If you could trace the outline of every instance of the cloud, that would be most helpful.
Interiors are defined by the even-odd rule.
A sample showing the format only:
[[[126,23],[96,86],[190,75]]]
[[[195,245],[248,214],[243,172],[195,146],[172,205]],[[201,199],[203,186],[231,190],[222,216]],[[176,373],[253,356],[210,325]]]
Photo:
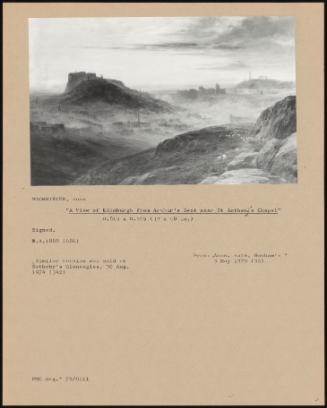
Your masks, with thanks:
[[[228,81],[237,81],[250,71],[255,75],[268,75],[272,77],[290,79],[294,78],[295,70],[293,26],[291,17],[275,17],[214,16],[210,17],[143,17],[73,18],[31,19],[29,25],[30,63],[30,80],[32,85],[54,80],[58,82],[66,81],[67,72],[82,70],[99,73],[120,79],[132,85],[173,86],[184,82],[189,84],[208,83],[215,80],[217,73]]]
[[[138,36],[139,41],[134,42],[118,41],[104,45],[86,45],[82,48],[114,49],[129,50],[173,50],[184,51],[211,50],[231,52],[246,49],[261,49],[268,47],[283,48],[292,45],[293,35],[292,37],[293,21],[292,17],[279,17],[258,16],[254,17],[207,17],[185,18],[185,22],[180,22],[179,26],[166,27],[166,35],[152,36],[158,40],[152,43],[140,38],[140,33]],[[133,36],[128,35],[129,40],[133,40]],[[163,30],[159,26],[158,31]]]
[[[188,25],[180,30],[176,34],[181,36],[185,38],[197,39],[198,40],[210,39],[216,35],[217,35],[217,31],[219,23],[222,20],[216,17],[200,17],[189,22]]]
[[[222,44],[215,44],[212,48],[219,50],[228,50],[226,51],[238,50],[242,48],[242,46],[240,45],[235,45],[224,43],[220,43]]]
[[[276,43],[276,41],[286,39],[292,37],[293,27],[293,19],[290,17],[277,17],[260,16],[256,17],[248,17],[244,19],[237,25],[227,30],[218,36],[214,42],[214,48],[231,47],[248,48],[265,44]]]
[[[249,67],[248,65],[241,61],[232,61],[232,62],[224,64],[210,64],[202,65],[197,69],[204,70],[226,70],[230,71],[232,70],[234,71],[248,69]]]
[[[195,42],[161,42],[163,43],[151,44],[145,44],[142,46],[143,48],[152,49],[184,49],[197,48],[201,45]]]
[[[187,19],[185,26],[177,30],[170,32],[169,36],[177,40],[151,44],[144,44],[139,46],[140,48],[155,49],[187,50],[198,49],[209,49],[229,52],[245,49],[262,49],[266,47],[270,47],[281,48],[293,42],[293,17],[278,17],[256,16],[254,17],[204,17]]]

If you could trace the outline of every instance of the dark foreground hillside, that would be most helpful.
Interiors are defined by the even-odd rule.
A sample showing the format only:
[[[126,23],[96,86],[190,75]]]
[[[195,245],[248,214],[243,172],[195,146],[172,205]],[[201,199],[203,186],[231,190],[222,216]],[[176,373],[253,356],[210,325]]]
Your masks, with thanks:
[[[96,166],[103,161],[109,162],[115,160],[127,154],[131,154],[136,151],[125,144],[114,143],[100,133],[94,134],[91,129],[70,129],[61,124],[31,123],[31,185],[61,185],[72,184],[76,178],[82,174],[88,169]]]

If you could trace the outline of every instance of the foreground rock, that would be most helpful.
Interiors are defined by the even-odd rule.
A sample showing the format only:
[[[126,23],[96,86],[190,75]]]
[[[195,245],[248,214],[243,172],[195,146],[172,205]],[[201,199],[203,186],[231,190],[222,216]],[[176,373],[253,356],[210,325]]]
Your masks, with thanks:
[[[256,162],[258,154],[257,152],[242,152],[233,159],[227,166],[228,170],[231,170],[243,168],[255,168],[256,166]]]
[[[284,183],[287,181],[278,176],[275,176],[263,170],[259,169],[246,169],[242,168],[242,169],[227,171],[219,176],[210,176],[204,179],[200,184],[268,184]]]
[[[258,153],[256,161],[256,167],[262,169],[266,170],[270,170],[271,167],[274,159],[279,150],[283,143],[283,141],[275,138],[272,139],[267,141]]]
[[[286,139],[280,148],[274,159],[270,170],[272,174],[277,174],[281,176],[285,179],[290,182],[296,182],[297,178],[297,153],[296,132]]]
[[[295,96],[289,96],[262,112],[251,133],[257,142],[263,144],[256,158],[256,167],[274,175],[278,175],[289,183],[293,183],[297,181],[297,158],[296,127],[296,101]]]
[[[267,142],[260,151],[257,157],[256,162],[258,168],[271,172],[273,174],[278,175],[290,182],[296,182],[297,178],[297,152],[296,133],[294,133],[282,141],[275,138]]]

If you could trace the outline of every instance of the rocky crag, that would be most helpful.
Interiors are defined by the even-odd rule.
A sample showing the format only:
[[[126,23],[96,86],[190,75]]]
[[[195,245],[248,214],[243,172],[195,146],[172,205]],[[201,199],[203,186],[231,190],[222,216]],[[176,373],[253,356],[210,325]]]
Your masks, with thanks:
[[[296,96],[288,96],[262,112],[249,134],[247,138],[248,142],[248,146],[227,165],[227,171],[220,175],[212,175],[204,179],[201,183],[228,184],[259,183],[279,182],[280,183],[295,183],[297,180],[297,154],[296,131]]]

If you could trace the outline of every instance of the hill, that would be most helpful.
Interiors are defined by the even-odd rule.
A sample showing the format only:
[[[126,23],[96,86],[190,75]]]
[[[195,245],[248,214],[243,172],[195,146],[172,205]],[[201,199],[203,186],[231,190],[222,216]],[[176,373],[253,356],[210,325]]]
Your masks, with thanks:
[[[89,105],[97,103],[101,103],[115,105],[128,108],[137,109],[144,109],[155,112],[164,111],[168,112],[174,109],[169,103],[157,99],[146,93],[129,88],[120,81],[111,79],[105,79],[101,77],[97,77],[96,74],[76,73],[69,74],[65,93],[61,95],[59,103],[73,105]]]
[[[272,79],[263,79],[259,78],[257,79],[248,79],[250,80],[243,81],[237,85],[236,84],[236,88],[243,88],[259,90],[270,89],[293,89],[295,86],[294,82],[288,81],[280,81]]]

